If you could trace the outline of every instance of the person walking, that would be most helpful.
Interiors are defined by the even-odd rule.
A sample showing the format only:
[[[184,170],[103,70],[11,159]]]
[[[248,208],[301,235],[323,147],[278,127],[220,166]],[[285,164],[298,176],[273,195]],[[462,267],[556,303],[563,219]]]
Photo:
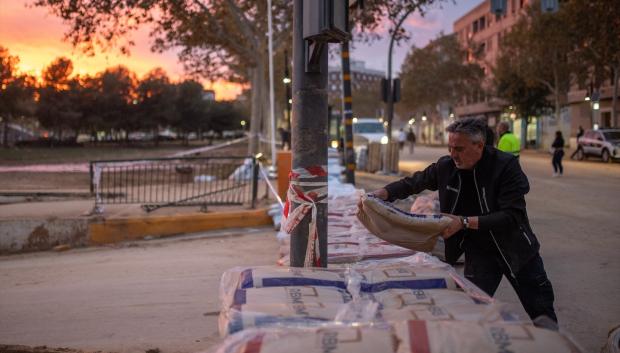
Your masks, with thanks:
[[[402,151],[404,147],[406,140],[407,135],[403,128],[400,128],[398,135],[399,150]]]
[[[497,130],[499,138],[497,148],[498,149],[504,152],[510,153],[518,158],[520,154],[521,145],[519,140],[510,130],[510,124],[506,121],[502,121],[498,123]]]
[[[577,135],[576,136],[576,141],[577,145],[575,151],[571,154],[570,158],[573,160],[579,150],[579,142],[580,138],[584,135],[584,130],[582,126],[579,126]]]
[[[562,135],[562,131],[556,131],[556,135],[552,145],[553,152],[552,163],[554,170],[553,177],[557,177],[563,175],[562,159],[564,155],[564,140]]]
[[[412,154],[414,153],[414,148],[416,141],[416,136],[414,132],[412,127],[409,127],[409,130],[407,134],[407,140],[409,143],[409,153]]]
[[[557,324],[557,317],[553,306],[554,300],[553,287],[547,276],[539,251],[540,245],[530,225],[526,208],[525,196],[530,189],[528,180],[514,154],[502,152],[490,146],[485,146],[486,124],[482,121],[471,117],[456,121],[447,127],[449,156],[444,156],[424,169],[373,192],[376,197],[388,201],[402,199],[425,190],[438,190],[441,211],[452,220],[444,232],[446,260],[453,265],[465,252],[465,276],[489,295],[493,296],[504,276],[508,279],[529,316],[534,319],[545,315]]]

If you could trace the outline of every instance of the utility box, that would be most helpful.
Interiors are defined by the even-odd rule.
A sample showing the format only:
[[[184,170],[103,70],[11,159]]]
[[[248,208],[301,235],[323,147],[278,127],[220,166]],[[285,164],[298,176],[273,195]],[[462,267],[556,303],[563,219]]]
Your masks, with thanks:
[[[349,0],[303,0],[303,36],[305,40],[311,40],[317,42],[332,42],[339,43],[347,40],[351,37],[348,31],[348,12]]]

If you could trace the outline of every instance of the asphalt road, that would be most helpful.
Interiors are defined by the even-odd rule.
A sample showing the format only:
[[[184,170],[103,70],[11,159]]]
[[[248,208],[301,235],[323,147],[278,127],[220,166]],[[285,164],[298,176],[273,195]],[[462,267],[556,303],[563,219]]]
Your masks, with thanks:
[[[539,153],[526,153],[521,156],[521,165],[529,179],[531,190],[526,199],[531,224],[541,243],[541,252],[548,275],[554,287],[556,299],[556,308],[561,328],[570,334],[589,352],[598,352],[603,345],[611,328],[620,324],[620,163],[605,164],[597,160],[579,161],[564,160],[565,171],[562,177],[552,178],[551,155]],[[413,156],[406,153],[401,156],[400,169],[409,172],[420,170],[447,153],[447,148],[417,147]],[[495,296],[522,311],[518,298],[505,278]],[[389,179],[395,178],[358,175],[358,186],[368,190],[380,187]]]

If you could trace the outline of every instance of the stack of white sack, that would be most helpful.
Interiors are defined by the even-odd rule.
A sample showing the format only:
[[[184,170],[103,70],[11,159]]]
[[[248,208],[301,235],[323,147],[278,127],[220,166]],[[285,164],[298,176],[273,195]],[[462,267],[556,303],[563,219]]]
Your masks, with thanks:
[[[412,255],[415,251],[395,245],[377,237],[368,231],[359,221],[356,216],[357,210],[357,204],[364,191],[356,188],[352,185],[340,182],[338,178],[330,178],[329,183],[328,206],[328,227],[327,231],[328,251],[328,264],[352,263],[367,259],[374,259],[400,257]],[[290,234],[279,230],[277,237],[279,244],[279,256],[278,265],[286,266],[290,265]]]
[[[496,303],[448,266],[426,254],[420,253],[410,257],[399,259],[366,261],[346,268],[334,269],[304,268],[291,268],[267,266],[231,269],[223,274],[220,291],[222,310],[220,316],[220,332],[223,336],[251,327],[274,326],[292,327],[321,325],[329,321],[362,323],[414,319],[437,320],[462,320],[480,322],[526,322],[508,308]]]
[[[467,353],[492,352],[531,353],[579,353],[583,351],[570,337],[560,332],[535,327],[530,325],[491,324],[451,321],[439,321],[435,322],[412,320],[379,325],[348,325],[326,324],[319,327],[305,328],[263,328],[246,330],[230,336],[218,347],[211,350],[212,353],[283,353],[301,349],[306,353]]]

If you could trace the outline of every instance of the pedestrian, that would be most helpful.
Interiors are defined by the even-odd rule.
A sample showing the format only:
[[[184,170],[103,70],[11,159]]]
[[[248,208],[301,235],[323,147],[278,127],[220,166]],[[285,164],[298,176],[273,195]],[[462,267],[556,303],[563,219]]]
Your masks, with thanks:
[[[407,134],[407,140],[409,143],[409,153],[412,154],[414,153],[414,148],[416,141],[416,136],[414,132],[412,127],[409,127],[409,130]]]
[[[404,147],[406,140],[407,135],[404,130],[404,128],[401,128],[399,131],[398,136],[399,150],[402,151]]]
[[[579,142],[580,138],[584,135],[584,130],[582,126],[580,125],[578,129],[578,132],[576,136],[576,141],[577,145],[575,151],[571,154],[570,158],[573,160],[579,150]]]
[[[510,282],[529,316],[533,319],[545,315],[557,323],[557,318],[553,307],[554,295],[551,283],[547,277],[539,251],[540,245],[529,223],[524,195],[529,192],[529,182],[514,154],[506,153],[485,145],[486,124],[478,119],[467,118],[456,121],[447,127],[449,156],[444,156],[426,168],[374,192],[375,196],[388,201],[402,199],[425,190],[439,190],[440,211],[453,220],[442,234],[445,240],[445,255],[448,262],[452,264],[465,252],[465,276],[492,297],[504,275]]]
[[[497,148],[502,151],[513,154],[514,156],[518,158],[520,154],[521,145],[519,139],[511,132],[510,128],[510,124],[506,121],[502,121],[498,123],[497,130],[499,138]]]
[[[278,128],[278,130],[280,134],[281,140],[281,146],[282,150],[290,150],[291,148],[290,135],[290,131],[282,127]]]
[[[487,125],[486,128],[485,145],[493,147],[495,146],[495,134],[492,128]]]
[[[554,170],[553,177],[557,177],[563,175],[562,159],[564,155],[564,140],[562,135],[562,131],[556,131],[556,135],[552,145],[553,152],[552,163]]]

